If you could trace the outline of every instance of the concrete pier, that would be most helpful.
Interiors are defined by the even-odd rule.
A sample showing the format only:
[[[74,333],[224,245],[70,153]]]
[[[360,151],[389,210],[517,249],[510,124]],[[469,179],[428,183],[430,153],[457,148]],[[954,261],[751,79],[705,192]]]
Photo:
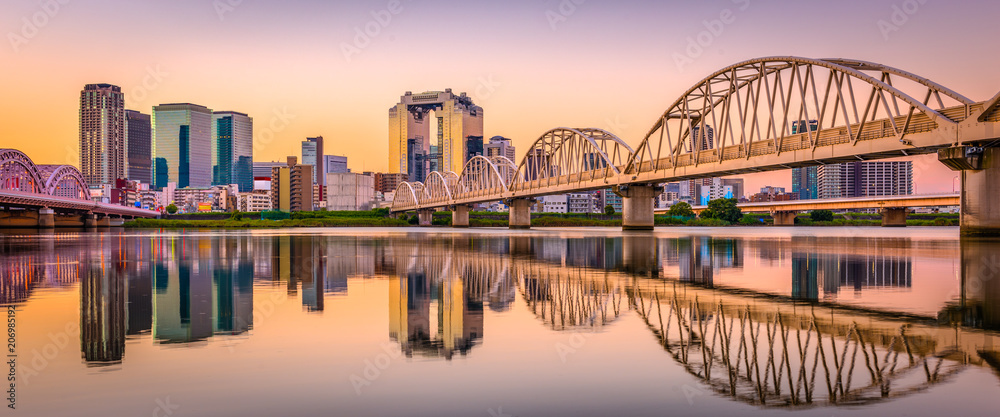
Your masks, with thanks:
[[[886,208],[881,210],[882,221],[881,226],[884,227],[905,227],[908,209],[904,208]]]
[[[469,214],[471,210],[471,206],[465,205],[459,205],[454,207],[454,209],[452,212],[452,227],[459,228],[469,228]]]
[[[962,235],[977,236],[991,236],[1000,235],[1000,148],[983,148],[981,163],[978,170],[970,169],[961,171],[961,205],[960,226]]]
[[[511,199],[509,206],[509,229],[530,229],[531,225],[531,207],[534,202],[532,199]]]
[[[418,214],[419,226],[431,226],[432,222],[433,214],[436,211],[433,209],[422,209],[417,212]]]
[[[55,214],[53,210],[47,207],[38,210],[38,215],[38,223],[37,221],[38,228],[55,228]]]
[[[796,223],[794,221],[798,213],[794,211],[778,211],[770,213],[774,221],[774,226],[792,226]]]
[[[654,230],[654,218],[655,198],[661,191],[657,187],[650,185],[632,185],[630,186],[622,186],[615,192],[623,198],[622,221],[622,230]]]

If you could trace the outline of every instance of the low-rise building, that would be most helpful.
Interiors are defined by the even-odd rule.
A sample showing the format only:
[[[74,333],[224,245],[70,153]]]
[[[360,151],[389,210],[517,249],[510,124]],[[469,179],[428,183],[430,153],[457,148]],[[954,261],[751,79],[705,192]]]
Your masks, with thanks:
[[[243,212],[257,212],[268,211],[272,209],[272,202],[270,192],[266,190],[254,190],[256,191],[240,193],[237,196],[237,210]]]
[[[359,211],[370,210],[375,199],[375,178],[370,175],[351,173],[327,173],[327,195],[326,202],[328,211]]]

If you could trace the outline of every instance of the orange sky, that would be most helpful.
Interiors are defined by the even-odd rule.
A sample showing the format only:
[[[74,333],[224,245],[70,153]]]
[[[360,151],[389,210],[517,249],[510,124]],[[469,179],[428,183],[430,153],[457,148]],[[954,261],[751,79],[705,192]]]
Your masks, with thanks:
[[[86,83],[113,83],[124,88],[127,108],[148,112],[159,103],[192,102],[218,110],[244,111],[255,118],[255,160],[275,160],[300,153],[299,142],[308,136],[325,136],[327,153],[347,155],[352,170],[386,170],[387,112],[403,92],[451,89],[468,92],[485,110],[485,136],[510,136],[521,153],[541,134],[554,127],[598,127],[610,130],[635,147],[662,111],[698,80],[732,63],[759,56],[782,55],[858,58],[902,68],[932,79],[975,100],[990,99],[1000,88],[995,71],[999,58],[984,51],[984,40],[993,37],[993,17],[1000,15],[1000,4],[989,2],[844,1],[819,4],[748,0],[681,2],[570,0],[450,3],[422,0],[353,2],[345,5],[318,1],[184,0],[157,3],[102,0],[88,2],[11,0],[0,5],[0,29],[5,35],[0,72],[5,100],[0,100],[0,146],[22,149],[38,163],[78,164],[78,93]],[[916,193],[950,191],[954,174],[930,159],[916,163]],[[688,53],[689,42],[728,9],[735,17],[696,54]],[[789,172],[747,176],[747,193],[767,184],[791,187]],[[675,55],[690,55],[691,63],[678,67]],[[374,36],[358,36],[367,28]]]

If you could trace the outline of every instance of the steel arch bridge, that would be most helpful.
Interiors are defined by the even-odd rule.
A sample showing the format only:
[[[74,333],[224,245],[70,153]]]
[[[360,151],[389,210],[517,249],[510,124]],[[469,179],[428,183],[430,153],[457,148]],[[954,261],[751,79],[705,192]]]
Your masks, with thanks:
[[[66,211],[106,214],[134,217],[157,217],[156,212],[115,205],[92,202],[88,184],[76,167],[65,165],[37,165],[23,152],[13,149],[0,149],[0,204],[7,207],[60,209]]]
[[[652,185],[680,180],[785,169],[815,165],[931,153],[950,146],[991,142],[1000,136],[1000,94],[979,103],[934,81],[900,69],[873,62],[844,59],[819,59],[785,56],[750,59],[718,70],[687,90],[664,111],[634,149],[613,134],[602,130],[559,128],[548,131],[537,139],[517,166],[518,175],[500,187],[479,188],[477,193],[452,193],[452,197],[421,195],[413,184],[401,184],[391,211],[397,212],[626,186]]]

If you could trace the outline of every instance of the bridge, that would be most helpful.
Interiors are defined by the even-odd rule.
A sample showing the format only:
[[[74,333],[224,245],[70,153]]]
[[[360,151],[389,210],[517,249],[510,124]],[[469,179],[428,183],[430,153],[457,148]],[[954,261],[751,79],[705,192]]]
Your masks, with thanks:
[[[89,186],[78,169],[68,165],[36,165],[26,154],[14,149],[0,149],[0,208],[0,227],[32,227],[51,228],[59,226],[93,227],[121,225],[124,219],[158,217],[158,212],[122,206],[92,202]]]
[[[905,226],[907,208],[914,207],[937,207],[958,206],[960,202],[960,194],[930,194],[928,195],[908,195],[801,200],[740,203],[736,205],[745,213],[770,213],[774,219],[774,225],[787,226],[794,225],[794,219],[797,213],[804,211],[823,210],[878,209],[882,216],[882,226]],[[708,206],[693,206],[692,210],[696,213],[702,213]],[[656,210],[665,213],[667,210]]]
[[[539,136],[519,164],[501,157],[471,159],[461,172],[432,172],[425,182],[404,182],[396,190],[392,212],[418,211],[422,224],[430,224],[430,215],[436,208],[453,207],[453,226],[467,228],[470,205],[501,200],[509,203],[511,228],[529,228],[532,199],[548,195],[610,188],[623,197],[623,229],[653,229],[654,198],[661,192],[659,184],[675,181],[778,170],[819,165],[935,153],[946,166],[962,172],[961,225],[963,234],[988,234],[1000,231],[1000,209],[996,208],[999,187],[996,140],[1000,137],[1000,93],[980,103],[917,74],[876,63],[856,60],[791,57],[767,57],[740,62],[713,73],[681,95],[655,122],[635,149],[608,131],[590,128],[555,128]]]

